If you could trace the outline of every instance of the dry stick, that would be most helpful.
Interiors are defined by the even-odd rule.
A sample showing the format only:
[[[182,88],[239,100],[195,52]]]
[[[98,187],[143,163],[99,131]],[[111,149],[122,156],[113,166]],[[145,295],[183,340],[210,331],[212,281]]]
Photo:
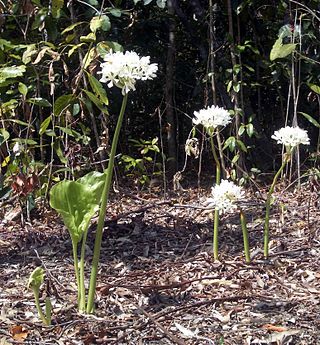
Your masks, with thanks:
[[[178,338],[174,335],[171,333],[156,320],[151,314],[146,311],[141,307],[140,307],[136,304],[134,302],[130,301],[130,303],[134,305],[136,308],[138,310],[143,313],[146,317],[160,329],[168,339],[175,343],[179,345],[186,345],[186,343],[182,340]]]

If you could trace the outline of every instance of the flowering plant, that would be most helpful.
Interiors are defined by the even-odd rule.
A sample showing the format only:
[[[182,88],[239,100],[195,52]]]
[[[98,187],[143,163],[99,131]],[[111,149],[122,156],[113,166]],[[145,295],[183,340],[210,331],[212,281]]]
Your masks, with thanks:
[[[219,185],[221,180],[221,164],[215,148],[214,140],[213,136],[216,131],[218,140],[218,144],[220,152],[220,156],[222,156],[219,144],[219,135],[218,128],[219,126],[223,127],[231,122],[231,117],[229,112],[223,108],[213,105],[213,106],[202,109],[198,112],[194,112],[193,124],[196,125],[200,124],[204,127],[207,134],[209,133],[212,152],[216,166],[216,185]],[[214,219],[214,225],[213,248],[214,258],[218,260],[218,238],[219,216],[219,210],[215,208]]]
[[[220,184],[218,184],[212,188],[212,197],[207,199],[207,203],[211,206],[218,210],[222,213],[229,213],[234,211],[238,208],[236,202],[244,198],[244,192],[242,188],[231,181],[226,180],[222,180]]]
[[[289,152],[299,145],[299,144],[308,145],[310,144],[310,140],[308,136],[307,131],[302,129],[298,127],[294,127],[286,126],[277,131],[275,131],[271,138],[277,141],[278,144],[283,144],[286,148],[288,152]]]
[[[287,153],[284,156],[283,162],[281,166],[275,175],[271,186],[268,193],[266,203],[266,211],[264,229],[264,257],[268,259],[269,249],[269,220],[271,204],[271,200],[274,189],[278,178],[286,165],[289,161],[294,148],[301,144],[306,145],[310,145],[310,140],[307,131],[302,129],[298,127],[292,127],[288,126],[274,132],[274,134],[270,137],[276,140],[278,144],[282,144],[285,145]]]
[[[212,134],[215,129],[220,126],[224,127],[225,126],[231,122],[231,117],[229,112],[223,108],[213,105],[209,107],[202,109],[198,112],[194,112],[195,117],[192,122],[196,125],[200,124],[203,125],[209,134]]]
[[[158,68],[157,63],[150,64],[150,56],[143,57],[139,57],[137,53],[128,51],[124,53],[122,52],[114,52],[110,51],[104,58],[105,63],[101,63],[101,70],[97,73],[102,75],[100,82],[107,83],[109,88],[113,87],[114,85],[121,89],[123,95],[127,94],[131,90],[135,91],[135,85],[137,80],[144,80],[153,79],[156,75]]]
[[[240,213],[240,220],[242,229],[246,262],[250,262],[250,253],[249,246],[248,233],[246,223],[246,218],[241,208],[237,206],[237,202],[244,198],[244,190],[231,181],[226,180],[222,180],[220,184],[216,184],[212,189],[212,197],[207,199],[207,204],[211,207],[215,207],[215,216],[220,213],[229,213],[239,209]],[[214,231],[214,238],[213,245],[217,246],[218,242],[217,235],[217,231]],[[218,249],[215,247],[214,251]]]

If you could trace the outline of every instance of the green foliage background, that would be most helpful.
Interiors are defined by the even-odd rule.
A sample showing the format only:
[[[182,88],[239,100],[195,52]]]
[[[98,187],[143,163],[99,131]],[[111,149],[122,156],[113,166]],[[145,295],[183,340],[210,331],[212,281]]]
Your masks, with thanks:
[[[58,181],[62,176],[79,175],[79,171],[104,168],[122,96],[118,90],[102,87],[98,80],[99,64],[108,50],[132,50],[142,55],[150,55],[151,61],[159,64],[158,78],[151,82],[139,84],[136,92],[130,95],[120,146],[121,153],[141,160],[141,154],[131,140],[149,140],[162,136],[166,158],[168,159],[166,86],[172,85],[177,171],[184,163],[184,145],[192,125],[191,119],[194,111],[214,103],[234,111],[240,122],[223,132],[222,140],[229,140],[224,151],[230,165],[236,154],[245,156],[244,169],[257,168],[263,171],[271,170],[280,163],[281,151],[270,138],[273,131],[296,119],[300,126],[307,129],[312,140],[307,166],[316,165],[319,152],[320,75],[319,60],[319,1],[300,2],[287,0],[275,1],[249,0],[215,1],[193,0],[148,1],[48,0],[25,0],[21,1],[0,1],[0,117],[1,121],[0,144],[1,167],[6,186],[19,172],[29,176],[35,172],[40,176],[40,189],[44,192],[48,189],[49,177]],[[169,35],[174,27],[174,71],[170,76],[167,72]],[[15,154],[12,149],[18,141],[23,149],[21,154]],[[152,165],[144,171],[151,176],[154,172]],[[230,32],[230,19],[234,30]],[[216,85],[213,92],[212,79]],[[160,153],[156,158],[162,162]],[[235,108],[235,97],[239,101]]]

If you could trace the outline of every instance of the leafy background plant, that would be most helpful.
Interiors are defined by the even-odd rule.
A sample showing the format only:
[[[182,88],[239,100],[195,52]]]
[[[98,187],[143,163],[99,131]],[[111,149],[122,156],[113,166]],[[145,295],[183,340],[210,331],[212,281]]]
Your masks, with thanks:
[[[183,146],[192,125],[190,118],[194,110],[216,102],[228,109],[234,109],[235,125],[220,134],[227,173],[236,178],[251,176],[253,171],[269,171],[280,164],[280,152],[270,140],[271,133],[285,123],[295,121],[308,130],[312,138],[312,145],[301,161],[310,153],[319,151],[319,77],[318,48],[319,36],[316,0],[302,6],[292,1],[218,1],[213,3],[205,1],[75,1],[65,2],[57,0],[47,1],[27,0],[23,2],[1,2],[0,70],[1,128],[0,138],[1,148],[2,196],[12,185],[13,181],[21,172],[27,176],[36,173],[40,182],[37,188],[29,192],[33,197],[46,196],[51,183],[67,177],[77,178],[94,166],[101,171],[106,165],[110,144],[109,138],[114,129],[121,98],[118,90],[105,90],[98,81],[98,65],[107,50],[134,50],[150,56],[160,64],[160,76],[155,82],[143,84],[129,104],[120,145],[124,157],[132,157],[135,165],[140,158],[146,163],[146,156],[138,158],[134,144],[130,139],[149,141],[159,136],[166,159],[168,179],[183,165],[184,153]],[[153,173],[145,164],[142,169],[135,168],[132,178],[147,182]],[[18,163],[11,150],[16,142],[20,142],[29,159]],[[120,165],[120,176],[128,176],[128,162]],[[271,56],[281,39],[281,56]],[[307,165],[316,167],[318,156],[313,154]],[[159,154],[156,158],[158,164],[163,164],[163,157]],[[284,54],[283,46],[290,48]]]

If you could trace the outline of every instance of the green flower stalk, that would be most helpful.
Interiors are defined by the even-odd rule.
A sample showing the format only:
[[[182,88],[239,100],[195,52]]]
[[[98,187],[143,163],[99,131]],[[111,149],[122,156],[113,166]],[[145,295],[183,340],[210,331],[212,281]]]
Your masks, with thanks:
[[[122,104],[116,128],[112,143],[108,167],[106,173],[106,178],[102,194],[100,209],[96,234],[92,264],[88,297],[87,309],[87,313],[94,313],[94,298],[95,294],[99,260],[100,258],[100,254],[104,225],[106,213],[106,209],[111,185],[114,165],[114,160],[116,152],[117,145],[126,107],[128,97],[127,93],[123,98]]]
[[[249,238],[248,234],[246,218],[244,213],[242,209],[240,207],[240,220],[242,231],[243,236],[244,248],[245,258],[247,263],[250,263],[251,259],[250,257]]]
[[[222,180],[220,184],[216,184],[212,189],[212,198],[207,199],[207,203],[209,207],[213,207],[215,209],[215,213],[214,226],[219,222],[215,219],[218,218],[220,213],[229,213],[234,211],[238,208],[236,202],[244,198],[244,193],[241,187],[237,186],[233,182],[226,180]],[[245,247],[246,261],[250,260],[247,229],[244,215],[242,211],[240,211],[240,219],[243,232]],[[214,250],[214,254],[218,255],[218,247],[217,245],[218,241],[217,237],[217,232],[214,232]],[[216,228],[213,229],[216,230]]]
[[[219,210],[215,208],[214,215],[214,219],[213,240],[213,251],[214,259],[217,260],[219,259],[218,249],[219,247],[218,242],[219,222]],[[219,185],[221,181],[221,167],[219,159],[216,152],[214,143],[213,136],[210,136],[211,146],[212,151],[214,158],[216,166],[216,185]]]
[[[285,145],[286,151],[284,155],[283,161],[281,166],[275,175],[267,196],[266,205],[266,210],[264,228],[264,256],[266,260],[269,255],[269,226],[272,195],[277,181],[281,173],[291,158],[292,153],[296,147],[297,147],[301,144],[306,145],[310,145],[310,140],[306,131],[298,127],[293,127],[287,126],[277,131],[272,135],[272,139],[276,140],[278,144]]]

